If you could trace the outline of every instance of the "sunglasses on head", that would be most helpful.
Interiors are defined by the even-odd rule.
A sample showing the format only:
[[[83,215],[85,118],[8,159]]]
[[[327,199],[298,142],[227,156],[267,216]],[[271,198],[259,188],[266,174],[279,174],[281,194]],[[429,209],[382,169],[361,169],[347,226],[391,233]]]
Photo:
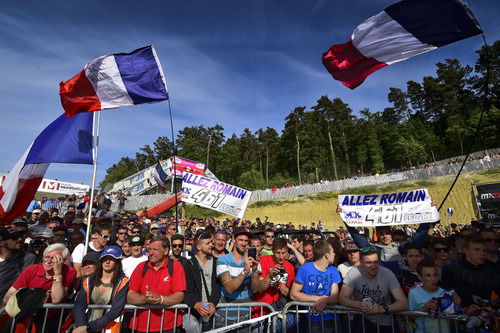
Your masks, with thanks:
[[[437,252],[449,252],[449,248],[447,247],[443,247],[445,248],[434,248],[434,251]]]
[[[361,252],[365,254],[368,253],[376,253],[378,252],[376,248],[374,247],[363,247],[365,248],[361,248],[360,251]]]

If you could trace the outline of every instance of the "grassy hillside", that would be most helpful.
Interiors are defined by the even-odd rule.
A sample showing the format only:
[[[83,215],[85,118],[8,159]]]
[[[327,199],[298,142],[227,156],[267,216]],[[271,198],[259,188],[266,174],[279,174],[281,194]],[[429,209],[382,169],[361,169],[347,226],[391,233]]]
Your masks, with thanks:
[[[331,230],[336,227],[342,225],[341,219],[335,212],[338,194],[354,194],[387,193],[422,188],[428,188],[432,198],[438,207],[442,201],[453,181],[454,175],[410,182],[395,183],[381,186],[374,186],[351,189],[340,193],[326,193],[279,200],[260,201],[251,204],[247,210],[244,218],[253,220],[257,217],[263,218],[269,215],[269,220],[278,223],[285,223],[292,222],[297,225],[319,220],[323,221],[325,227]],[[500,168],[483,171],[463,173],[451,193],[441,211],[441,216],[444,223],[449,223],[446,212],[448,207],[452,207],[455,213],[450,222],[460,223],[469,222],[474,218],[474,211],[472,207],[471,182],[479,182],[500,180]]]

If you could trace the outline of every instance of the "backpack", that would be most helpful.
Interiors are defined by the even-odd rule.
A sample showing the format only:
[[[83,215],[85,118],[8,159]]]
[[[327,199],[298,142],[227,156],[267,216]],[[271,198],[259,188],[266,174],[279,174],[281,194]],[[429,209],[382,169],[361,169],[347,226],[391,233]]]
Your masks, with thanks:
[[[172,258],[168,258],[168,262],[167,266],[169,275],[172,277],[173,277],[174,269],[174,261]],[[142,276],[144,278],[147,272],[150,268],[148,265],[149,261],[150,260],[146,261],[143,267]]]

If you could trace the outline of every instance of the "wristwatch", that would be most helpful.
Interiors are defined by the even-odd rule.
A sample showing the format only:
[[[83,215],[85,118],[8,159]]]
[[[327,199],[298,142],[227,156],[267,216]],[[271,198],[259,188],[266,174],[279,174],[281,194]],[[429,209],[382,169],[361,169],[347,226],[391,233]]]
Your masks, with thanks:
[[[385,305],[382,305],[383,309],[384,309],[384,313],[387,314],[389,313],[389,309],[387,305],[383,304]]]

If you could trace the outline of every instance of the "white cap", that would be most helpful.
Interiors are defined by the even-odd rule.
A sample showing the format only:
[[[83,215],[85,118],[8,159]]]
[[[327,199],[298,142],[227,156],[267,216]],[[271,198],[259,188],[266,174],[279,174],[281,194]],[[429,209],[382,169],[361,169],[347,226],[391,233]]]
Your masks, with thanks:
[[[149,219],[145,219],[143,222],[146,224],[150,224],[151,222],[151,220]]]

